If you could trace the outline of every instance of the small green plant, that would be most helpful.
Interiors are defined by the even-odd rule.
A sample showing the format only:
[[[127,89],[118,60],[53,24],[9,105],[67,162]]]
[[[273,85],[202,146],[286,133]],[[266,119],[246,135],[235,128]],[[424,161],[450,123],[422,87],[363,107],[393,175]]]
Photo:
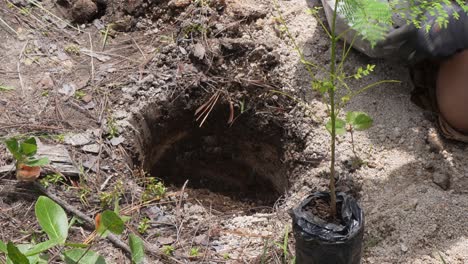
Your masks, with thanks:
[[[112,205],[114,203],[119,200],[123,193],[124,192],[123,183],[121,180],[119,180],[115,182],[113,190],[110,192],[101,192],[99,195],[100,202],[102,207],[108,207]]]
[[[191,257],[195,257],[199,256],[199,248],[197,247],[193,247],[192,249],[191,247],[189,254]]]
[[[160,42],[169,44],[172,43],[176,43],[176,39],[173,34],[169,35],[164,35],[160,36],[159,42],[160,40]],[[156,52],[159,52],[159,50],[156,50]]]
[[[164,247],[163,245],[162,251],[165,255],[170,256],[172,255],[175,250],[175,248],[174,247],[169,245],[165,245]]]
[[[187,26],[183,29],[184,35],[187,38],[194,34],[206,34],[207,32],[207,27],[206,29],[203,25],[195,23],[193,23]]]
[[[228,260],[231,259],[230,255],[228,253],[224,253],[222,256],[224,260]]]
[[[84,244],[67,242],[68,236],[69,222],[65,212],[57,203],[45,196],[40,196],[35,205],[35,214],[40,226],[47,236],[49,240],[36,244],[15,244],[11,242],[5,243],[0,240],[0,253],[5,254],[7,259],[7,264],[28,264],[49,263],[45,260],[50,259],[47,253],[49,249],[56,248],[66,263],[101,264],[105,264],[104,258],[94,251],[90,250],[92,246]],[[96,229],[99,234],[104,237],[110,232],[116,234],[120,234],[124,231],[125,227],[123,218],[113,211],[106,210],[99,215],[99,219],[96,224]],[[138,264],[143,263],[144,259],[143,243],[141,239],[133,234],[129,235],[129,243],[132,255],[132,263]]]
[[[107,138],[111,139],[118,136],[118,129],[117,124],[114,118],[113,118],[110,114],[107,119],[107,134],[108,132]]]
[[[31,9],[26,7],[22,7],[20,10],[20,13],[23,15],[27,16],[31,13]]]
[[[143,218],[142,218],[138,225],[138,231],[140,234],[144,234],[150,226],[150,219],[146,217],[145,217]]]
[[[81,91],[76,91],[74,94],[74,98],[75,98],[79,100],[81,100],[86,94],[85,92]]]
[[[80,49],[77,45],[73,44],[70,44],[66,46],[65,45],[64,50],[65,52],[72,55],[80,55]]]
[[[65,141],[65,135],[63,134],[58,134],[53,136],[52,135],[52,139],[58,142],[59,143],[64,143]]]
[[[152,177],[149,177],[145,178],[145,191],[143,192],[142,199],[143,201],[147,201],[156,198],[161,198],[165,195],[166,191],[166,188],[162,182]]]
[[[283,260],[282,260],[284,264],[293,263],[291,264],[295,263],[295,259],[294,257],[290,258],[290,254],[291,255],[288,248],[289,236],[289,227],[287,226],[284,232],[283,241],[284,242],[280,243],[276,242],[275,245],[282,250],[283,254]]]
[[[50,174],[46,175],[43,179],[40,180],[40,182],[43,186],[47,188],[48,187],[51,185],[54,185],[63,182],[63,176],[57,173],[53,173],[55,174]]]
[[[10,138],[5,141],[7,148],[12,155],[15,160],[16,172],[16,176],[18,180],[27,181],[33,181],[38,178],[40,174],[40,167],[49,164],[49,160],[47,157],[39,158],[36,157],[37,151],[37,143],[35,137],[31,137],[25,140],[19,140],[16,138]]]
[[[112,34],[110,34],[110,32],[114,26],[114,25],[115,24],[111,23],[107,25],[105,30],[100,30],[100,32],[102,36],[102,49],[103,51],[105,47],[107,43],[107,41],[109,36],[112,36]]]
[[[0,85],[0,91],[10,91],[15,90],[15,88],[10,86]]]
[[[79,198],[80,202],[84,205],[87,206],[89,206],[88,197],[92,190],[85,184],[80,184],[78,188]]]

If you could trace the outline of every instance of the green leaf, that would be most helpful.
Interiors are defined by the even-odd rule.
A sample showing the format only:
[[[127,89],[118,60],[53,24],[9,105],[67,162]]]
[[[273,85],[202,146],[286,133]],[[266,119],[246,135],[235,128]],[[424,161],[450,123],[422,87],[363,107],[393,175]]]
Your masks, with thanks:
[[[104,258],[94,251],[90,250],[87,253],[85,249],[72,249],[64,252],[63,254],[65,257],[65,263],[70,264],[77,264],[79,260],[79,264],[104,264],[106,263]]]
[[[0,240],[0,252],[7,254],[7,246],[4,242]]]
[[[370,116],[363,112],[348,112],[346,116],[346,120],[354,129],[359,131],[368,129],[372,126],[373,122],[372,118]]]
[[[35,138],[34,137],[30,137],[30,138],[20,143],[20,153],[21,153],[27,156],[32,156],[36,154],[37,152],[37,143]]]
[[[125,223],[131,220],[131,217],[129,216],[123,215],[121,216],[120,216],[123,222]]]
[[[389,4],[387,1],[369,0],[349,0],[345,1],[340,1],[337,12],[344,16],[347,21],[349,26],[365,39],[370,42],[371,46],[373,46],[379,41],[384,39],[391,28],[393,22],[392,17],[393,13]]]
[[[51,239],[33,246],[31,249],[27,250],[25,254],[26,256],[30,256],[38,254],[43,252],[60,244],[59,241]]]
[[[88,244],[76,243],[65,243],[65,246],[76,248],[86,248],[90,246]]]
[[[8,258],[15,264],[30,264],[29,260],[28,259],[12,242],[8,242],[7,246]]]
[[[21,155],[19,151],[19,145],[18,141],[14,138],[11,138],[5,141],[5,142],[8,149],[12,155],[13,155],[16,160],[21,160]]]
[[[142,239],[136,235],[132,233],[129,237],[129,245],[131,250],[132,258],[132,263],[137,264],[143,263],[144,259],[144,248]]]
[[[331,82],[327,81],[312,81],[311,86],[312,84],[312,89],[318,91],[322,94],[323,94],[332,90],[335,90],[335,87]]]
[[[17,245],[16,245],[19,251],[26,256],[30,264],[35,264],[39,263],[40,259],[38,254],[29,256],[26,255],[26,252],[32,248],[34,246],[30,244],[19,244]],[[7,258],[7,264],[17,264],[14,262],[9,258]]]
[[[31,167],[43,166],[49,164],[50,162],[50,160],[46,157],[43,158],[27,160],[24,164]]]
[[[344,120],[337,118],[335,120],[335,129],[336,135],[342,135],[346,133],[346,123]],[[327,122],[326,127],[327,130],[331,135],[332,131],[332,124],[331,119]]]
[[[107,210],[102,213],[101,218],[101,226],[98,231],[98,234],[101,234],[104,230],[108,230],[113,233],[116,234],[121,234],[124,230],[125,228],[123,220],[114,212],[109,210]]]
[[[65,212],[59,205],[49,198],[44,196],[40,196],[35,206],[35,213],[41,227],[47,234],[50,240],[57,240],[61,245],[65,242],[68,235],[68,221],[67,216]]]
[[[8,91],[15,90],[15,88],[13,87],[8,86],[0,85],[0,91]]]

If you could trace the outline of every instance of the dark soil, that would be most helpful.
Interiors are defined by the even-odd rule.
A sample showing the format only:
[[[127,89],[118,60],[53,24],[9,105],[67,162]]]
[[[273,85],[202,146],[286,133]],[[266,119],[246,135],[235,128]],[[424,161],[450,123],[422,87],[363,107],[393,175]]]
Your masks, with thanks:
[[[180,187],[189,179],[188,186],[195,188],[206,188],[238,199],[260,201],[272,205],[288,187],[288,176],[287,163],[282,163],[283,151],[281,141],[284,133],[280,127],[273,123],[268,124],[265,120],[260,120],[248,114],[241,115],[231,126],[227,124],[229,110],[228,106],[220,106],[214,110],[206,123],[201,127],[194,121],[191,112],[179,117],[171,118],[168,123],[156,123],[152,129],[154,140],[149,158],[154,159],[149,163],[154,164],[150,170],[152,175]],[[264,122],[263,128],[259,123]]]
[[[343,222],[341,212],[342,203],[337,203],[337,214],[336,216],[332,215],[331,210],[330,201],[316,198],[314,199],[313,199],[308,203],[304,209],[305,211],[309,211],[311,214],[316,216],[329,223],[338,224],[342,224]]]

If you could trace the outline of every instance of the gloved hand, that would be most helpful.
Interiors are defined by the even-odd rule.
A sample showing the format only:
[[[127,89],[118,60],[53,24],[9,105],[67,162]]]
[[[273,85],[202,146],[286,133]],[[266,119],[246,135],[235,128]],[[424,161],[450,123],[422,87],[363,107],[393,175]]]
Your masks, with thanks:
[[[452,5],[444,5],[444,9],[449,15],[448,24],[445,28],[438,25],[437,18],[438,14],[431,15],[428,13],[425,14],[429,19],[424,23],[420,29],[417,29],[416,46],[416,52],[415,56],[419,58],[430,58],[443,59],[451,56],[460,51],[468,48],[468,15],[464,12],[462,8],[455,3],[450,4]],[[457,19],[453,16],[454,12],[459,13],[459,18]],[[431,27],[427,33],[426,28],[427,24]]]

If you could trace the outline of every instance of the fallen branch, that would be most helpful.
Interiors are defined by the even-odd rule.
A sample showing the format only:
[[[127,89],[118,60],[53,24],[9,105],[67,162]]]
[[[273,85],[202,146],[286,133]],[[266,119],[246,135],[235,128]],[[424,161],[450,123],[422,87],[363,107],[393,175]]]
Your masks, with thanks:
[[[44,194],[61,206],[67,211],[73,214],[77,217],[84,221],[86,226],[92,229],[96,228],[95,227],[95,223],[93,219],[89,217],[85,214],[59,197],[52,193],[38,182],[34,182],[34,186],[40,190]],[[166,255],[158,249],[154,248],[150,243],[144,243],[144,247],[147,254],[151,255],[158,258],[166,263],[170,264],[175,263],[179,264],[183,263],[172,257]],[[113,234],[108,234],[107,239],[113,244],[125,252],[127,257],[131,260],[131,251],[128,245],[117,236]]]
[[[71,205],[54,194],[37,182],[34,182],[34,186],[40,190],[44,194],[61,206],[67,211],[73,214],[79,218],[84,221],[86,226],[93,229],[95,228],[95,224],[93,219],[87,216],[87,215],[80,211],[75,207]],[[117,247],[121,249],[127,253],[127,257],[131,256],[131,252],[129,246],[125,243],[118,237],[110,233],[107,237],[111,243],[112,243]]]

